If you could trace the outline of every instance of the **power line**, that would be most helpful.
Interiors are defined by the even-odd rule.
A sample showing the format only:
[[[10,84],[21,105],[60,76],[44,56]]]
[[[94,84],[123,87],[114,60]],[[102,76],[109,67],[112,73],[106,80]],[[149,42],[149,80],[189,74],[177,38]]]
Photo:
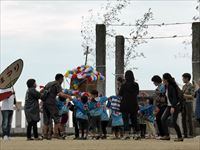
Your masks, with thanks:
[[[145,24],[143,25],[152,26],[161,26],[159,27],[163,26],[176,25],[180,25],[191,24],[195,22],[182,22],[180,23],[167,23],[153,24]],[[119,24],[106,24],[106,26],[137,26],[140,24],[128,24],[123,23]]]
[[[191,34],[189,35],[179,35],[167,36],[163,36],[153,37],[155,36],[147,37],[141,37],[143,38],[137,37],[124,37],[124,39],[133,39],[131,40],[138,39],[140,40],[145,39],[143,40],[151,39],[149,40],[154,39],[162,39],[177,38],[190,37],[193,35]],[[116,36],[108,33],[106,34],[111,37],[115,37]]]

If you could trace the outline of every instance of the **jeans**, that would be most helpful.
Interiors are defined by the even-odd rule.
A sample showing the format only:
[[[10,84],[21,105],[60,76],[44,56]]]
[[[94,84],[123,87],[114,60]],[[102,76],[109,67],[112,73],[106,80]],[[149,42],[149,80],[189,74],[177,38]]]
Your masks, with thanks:
[[[36,121],[32,121],[28,123],[27,130],[27,137],[28,139],[31,138],[31,131],[33,127],[33,130],[34,138],[38,138],[38,133],[37,122]]]
[[[193,136],[193,126],[192,119],[193,107],[192,102],[186,102],[184,106],[185,106],[182,111],[182,122],[184,134],[185,137],[187,137],[188,133],[188,128],[189,130],[189,135],[192,136]]]
[[[159,108],[161,110],[157,113],[156,118],[156,123],[158,128],[159,134],[159,136],[164,136],[163,126],[162,125],[161,118],[166,108],[166,106],[163,106]]]
[[[169,136],[168,123],[168,119],[171,115],[170,111],[171,107],[169,105],[165,110],[163,114],[161,119],[162,123],[162,125],[164,133],[165,136]],[[178,138],[182,138],[182,136],[180,128],[177,123],[177,121],[178,115],[180,111],[179,112],[179,107],[177,107],[176,106],[175,111],[172,115],[172,120],[173,126],[176,132]]]
[[[2,115],[2,133],[3,131],[2,136],[8,136],[9,138],[10,134],[12,120],[13,112],[12,110],[3,110],[1,111]]]

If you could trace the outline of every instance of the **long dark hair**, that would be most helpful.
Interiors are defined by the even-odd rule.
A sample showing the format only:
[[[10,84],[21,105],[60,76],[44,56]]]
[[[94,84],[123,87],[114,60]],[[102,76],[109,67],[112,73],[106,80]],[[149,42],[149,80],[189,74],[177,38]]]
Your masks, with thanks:
[[[179,87],[178,86],[176,82],[175,83],[175,79],[170,75],[172,74],[166,73],[164,74],[163,75],[163,79],[166,80],[167,80],[168,84],[173,86],[175,88]]]
[[[126,82],[130,83],[135,82],[135,78],[133,72],[130,70],[128,70],[127,72],[126,70],[125,77]]]

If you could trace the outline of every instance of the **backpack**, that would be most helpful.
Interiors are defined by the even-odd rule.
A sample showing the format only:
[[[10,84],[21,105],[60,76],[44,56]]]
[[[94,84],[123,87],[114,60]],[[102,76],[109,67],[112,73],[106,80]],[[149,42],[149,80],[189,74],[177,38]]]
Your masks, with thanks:
[[[186,100],[184,97],[184,94],[182,90],[177,86],[177,90],[175,91],[177,91],[178,105],[182,106],[180,107],[183,108],[184,107]]]
[[[53,84],[49,87],[47,89],[46,85],[43,90],[41,92],[41,99],[42,101],[46,101],[47,98],[50,93],[51,89],[55,84],[56,86],[56,83]]]

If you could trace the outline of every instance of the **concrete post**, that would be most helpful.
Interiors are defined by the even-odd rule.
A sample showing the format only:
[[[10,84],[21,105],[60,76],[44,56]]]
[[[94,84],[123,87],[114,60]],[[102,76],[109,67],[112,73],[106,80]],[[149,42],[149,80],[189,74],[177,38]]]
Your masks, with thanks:
[[[200,77],[200,22],[196,22],[192,24],[192,68],[193,78],[196,82]]]
[[[103,76],[104,75],[106,77],[106,26],[103,24],[97,24],[96,27],[96,67],[97,71],[101,72]],[[106,93],[106,78],[105,80],[105,81],[100,81],[96,82],[98,83],[97,85],[97,89],[99,92],[99,94],[105,95]]]
[[[119,35],[120,36],[116,36],[115,41],[116,52],[115,53],[115,86],[116,94],[118,94],[118,88],[119,88],[117,84],[117,78],[119,77],[123,77],[124,73],[124,45],[125,41],[124,37]]]
[[[15,115],[16,119],[16,121],[15,119],[16,123],[16,128],[21,128],[22,126],[21,122],[22,124],[22,102],[17,102],[17,103],[19,110],[14,111],[16,112],[16,117]]]

